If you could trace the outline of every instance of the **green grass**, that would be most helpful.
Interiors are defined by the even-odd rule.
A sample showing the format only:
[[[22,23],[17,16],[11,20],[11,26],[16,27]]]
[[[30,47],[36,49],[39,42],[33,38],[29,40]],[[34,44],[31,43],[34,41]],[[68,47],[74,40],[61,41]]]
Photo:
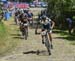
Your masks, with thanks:
[[[9,29],[12,27],[7,27],[6,25],[1,22],[0,25],[0,56],[6,55],[6,54],[10,52],[16,47],[19,42],[20,41],[15,41],[15,39],[11,38],[10,35],[11,30]]]
[[[6,42],[7,38],[7,36],[6,38],[7,34],[6,29],[3,23],[1,21],[0,26],[0,55],[2,53],[5,48],[7,41]]]
[[[6,40],[6,36],[7,34],[6,29],[3,23],[1,21],[0,26],[0,46],[1,44],[1,43],[5,41]]]
[[[61,39],[65,39],[71,43],[69,44],[75,45],[75,34],[73,35],[71,35],[67,32],[69,31],[59,30],[55,29],[53,32],[60,35],[61,36],[57,38]]]
[[[4,33],[6,33],[5,27],[3,23],[1,21],[0,23],[0,35],[4,35]]]

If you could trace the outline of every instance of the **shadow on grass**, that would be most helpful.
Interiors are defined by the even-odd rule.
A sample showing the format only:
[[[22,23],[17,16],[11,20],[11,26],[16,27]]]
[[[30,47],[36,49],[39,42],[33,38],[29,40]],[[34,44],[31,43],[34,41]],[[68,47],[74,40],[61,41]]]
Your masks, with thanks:
[[[37,50],[38,51],[32,51],[34,50],[31,51],[23,52],[23,54],[34,54],[38,55],[42,54],[43,55],[47,55],[45,53],[47,52],[45,50],[41,51]]]
[[[52,32],[58,34],[63,35],[69,35],[69,33],[63,30],[55,30]]]
[[[23,54],[37,54],[37,51],[26,51],[28,52],[23,52]]]
[[[20,35],[22,34],[9,34],[13,37],[11,38],[18,39],[25,39]]]
[[[20,36],[15,36],[12,38],[17,39],[25,39]]]
[[[22,36],[19,34],[9,34],[12,36]]]
[[[55,39],[65,39],[74,43],[72,44],[75,45],[74,40],[75,42],[75,35],[71,35],[67,32],[63,30],[54,30],[53,33],[60,34],[62,36],[58,37],[55,37]]]
[[[57,39],[65,39],[69,41],[75,41],[75,36],[70,36],[69,34],[69,36],[57,37],[54,38]]]

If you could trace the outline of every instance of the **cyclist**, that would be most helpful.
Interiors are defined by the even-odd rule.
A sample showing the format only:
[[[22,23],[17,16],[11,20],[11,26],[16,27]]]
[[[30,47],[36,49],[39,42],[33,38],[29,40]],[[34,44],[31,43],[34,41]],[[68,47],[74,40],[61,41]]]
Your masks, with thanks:
[[[23,36],[24,34],[24,29],[26,29],[27,31],[27,35],[28,37],[28,22],[27,15],[24,13],[22,13],[21,16],[20,25],[20,29],[22,33]]]
[[[70,35],[73,33],[71,33],[73,26],[73,22],[71,18],[69,17],[67,18],[66,18],[68,25],[68,31]]]
[[[28,16],[28,18],[29,24],[33,24],[33,13],[29,10],[27,14]]]
[[[51,37],[52,30],[54,26],[55,22],[54,24],[54,20],[53,22],[51,19],[46,16],[42,16],[41,19],[41,21],[40,21],[42,25],[42,31],[45,30],[47,30],[49,37],[49,39],[51,43],[51,48],[53,48],[52,41],[52,35]],[[42,37],[42,42],[44,45],[43,35]]]
[[[47,15],[46,12],[46,10],[43,11],[42,9],[41,14],[38,14],[37,22],[35,32],[35,34],[39,34],[37,32],[40,22],[40,21],[42,18],[42,17]]]

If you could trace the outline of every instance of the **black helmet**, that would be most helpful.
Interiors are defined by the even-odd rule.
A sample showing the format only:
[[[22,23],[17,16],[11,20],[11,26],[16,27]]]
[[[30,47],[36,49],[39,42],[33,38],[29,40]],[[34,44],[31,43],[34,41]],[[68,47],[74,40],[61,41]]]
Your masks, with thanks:
[[[46,16],[44,14],[42,17],[42,20],[46,20]]]

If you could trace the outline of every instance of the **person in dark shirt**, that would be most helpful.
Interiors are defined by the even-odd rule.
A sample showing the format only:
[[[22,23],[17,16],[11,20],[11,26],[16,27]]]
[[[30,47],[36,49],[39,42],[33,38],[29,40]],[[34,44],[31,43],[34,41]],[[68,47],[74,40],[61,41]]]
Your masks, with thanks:
[[[29,9],[28,14],[28,18],[29,24],[33,24],[33,14]]]
[[[66,18],[68,24],[68,28],[69,34],[71,34],[72,26],[73,22],[71,18]]]

